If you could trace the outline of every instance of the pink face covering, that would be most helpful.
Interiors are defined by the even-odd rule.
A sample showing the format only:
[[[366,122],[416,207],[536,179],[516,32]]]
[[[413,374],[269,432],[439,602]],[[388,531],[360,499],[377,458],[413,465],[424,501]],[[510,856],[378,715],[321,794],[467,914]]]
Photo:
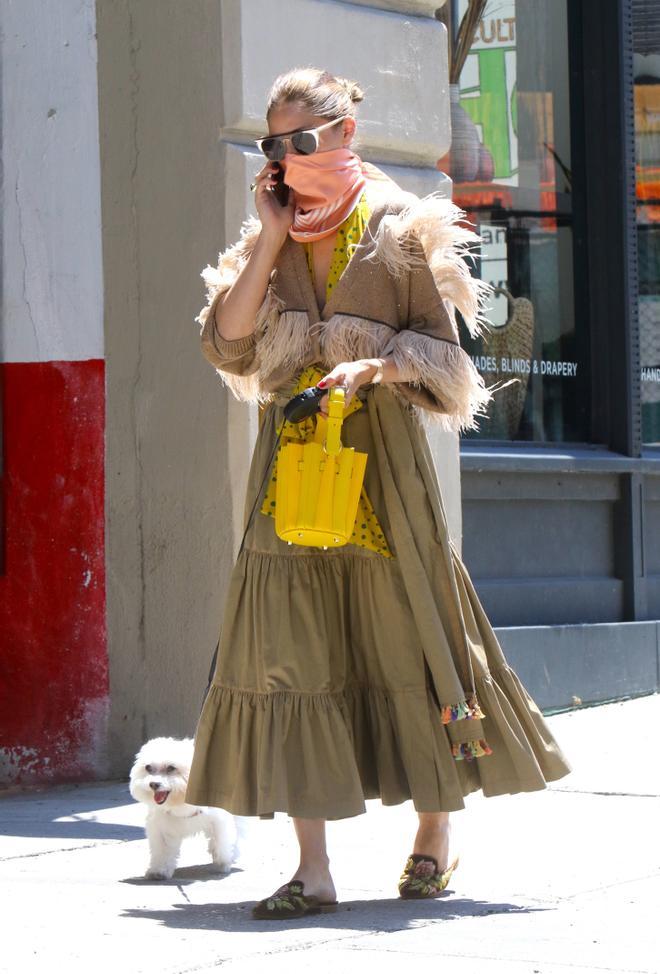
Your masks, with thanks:
[[[282,161],[284,172],[284,182],[291,187],[295,195],[294,221],[288,233],[294,240],[302,242],[319,240],[333,233],[348,216],[356,205],[366,184],[362,160],[346,146],[308,155],[287,153]]]

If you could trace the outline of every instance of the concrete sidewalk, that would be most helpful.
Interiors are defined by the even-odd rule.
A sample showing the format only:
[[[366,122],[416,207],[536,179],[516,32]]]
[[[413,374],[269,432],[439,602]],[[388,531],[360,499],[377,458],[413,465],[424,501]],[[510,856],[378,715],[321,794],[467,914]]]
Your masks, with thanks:
[[[142,880],[147,854],[142,809],[132,802],[125,783],[101,783],[4,796],[0,801],[1,914],[0,971],[14,974],[122,971],[126,974],[225,971],[361,971],[376,964],[380,971],[448,967],[463,974],[558,974],[562,972],[660,972],[660,766],[656,730],[660,722],[660,694],[547,717],[575,771],[540,793],[484,799],[479,793],[466,798],[467,809],[453,815],[453,850],[462,856],[445,896],[432,902],[405,902],[397,899],[396,884],[414,834],[415,818],[411,803],[387,809],[372,801],[367,815],[329,825],[330,852],[341,906],[338,913],[299,921],[260,923],[251,919],[250,905],[290,877],[296,858],[291,825],[283,814],[271,822],[254,821],[246,853],[229,877],[219,878],[210,873],[202,840],[188,839],[180,867],[171,882],[157,883]]]

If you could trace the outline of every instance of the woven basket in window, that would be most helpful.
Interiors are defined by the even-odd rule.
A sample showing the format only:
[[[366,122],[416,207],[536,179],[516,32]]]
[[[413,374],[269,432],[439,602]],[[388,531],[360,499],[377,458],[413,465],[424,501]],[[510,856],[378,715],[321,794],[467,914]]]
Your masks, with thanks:
[[[483,354],[494,357],[498,364],[498,370],[483,372],[487,385],[493,380],[514,376],[518,380],[497,392],[490,408],[490,419],[483,429],[495,438],[513,439],[519,430],[529,379],[529,371],[500,371],[500,359],[517,360],[531,365],[534,333],[534,310],[530,300],[523,297],[514,298],[506,288],[496,287],[492,291],[506,296],[508,307],[507,321],[501,326],[492,326],[488,335],[483,338]]]

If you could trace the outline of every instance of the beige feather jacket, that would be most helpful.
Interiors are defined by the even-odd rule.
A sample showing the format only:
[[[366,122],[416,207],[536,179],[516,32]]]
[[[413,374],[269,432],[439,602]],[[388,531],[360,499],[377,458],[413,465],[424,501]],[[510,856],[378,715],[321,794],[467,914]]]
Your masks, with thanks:
[[[485,414],[495,386],[487,388],[468,354],[460,346],[454,310],[458,308],[472,337],[489,333],[483,305],[493,288],[471,274],[464,258],[481,237],[458,223],[466,216],[452,201],[435,193],[421,198],[400,189],[396,183],[368,180],[366,191],[371,213],[367,228],[325,307],[319,309],[303,246],[287,236],[276,260],[266,293],[250,336],[226,341],[215,327],[214,306],[236,279],[260,233],[261,223],[252,216],[243,223],[240,240],[220,254],[217,268],[208,266],[201,272],[207,286],[207,304],[195,320],[201,325],[202,351],[238,400],[263,404],[271,401],[273,393],[290,387],[301,369],[316,362],[329,371],[342,362],[392,355],[403,380],[386,386],[413,410],[424,409],[427,418],[447,430],[479,429],[475,417]]]

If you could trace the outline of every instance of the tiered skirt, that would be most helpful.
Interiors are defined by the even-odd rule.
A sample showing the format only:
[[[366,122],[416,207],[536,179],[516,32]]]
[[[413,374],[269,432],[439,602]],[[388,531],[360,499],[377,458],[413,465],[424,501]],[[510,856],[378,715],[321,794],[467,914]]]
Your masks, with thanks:
[[[485,797],[539,790],[572,770],[539,709],[507,661],[449,534],[439,484],[424,428],[414,411],[384,385],[358,390],[364,407],[345,419],[341,442],[368,454],[365,487],[394,558],[354,544],[331,550],[290,545],[276,537],[274,519],[255,511],[230,578],[220,632],[219,650],[214,674],[198,723],[186,801],[222,807],[236,814],[268,816],[279,811],[296,817],[338,819],[363,813],[366,799],[379,798],[387,805],[411,799],[419,812],[450,811],[463,809],[465,796],[480,789]],[[245,499],[244,528],[265,475],[287,397],[265,407],[252,460]]]

